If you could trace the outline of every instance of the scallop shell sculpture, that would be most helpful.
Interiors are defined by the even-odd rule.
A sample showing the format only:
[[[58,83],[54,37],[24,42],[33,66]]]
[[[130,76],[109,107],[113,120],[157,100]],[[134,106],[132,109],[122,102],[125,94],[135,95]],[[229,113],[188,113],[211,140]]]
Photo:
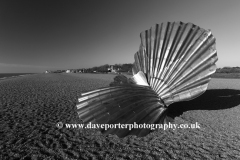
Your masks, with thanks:
[[[168,106],[174,102],[187,101],[197,97],[207,90],[208,83],[216,69],[217,53],[215,39],[210,30],[203,29],[191,23],[173,22],[166,22],[168,23],[157,24],[140,34],[141,42],[139,50],[134,56],[135,61],[133,65],[133,77],[128,79],[124,76],[117,76],[115,79],[119,85],[114,85],[89,92],[81,94],[77,104],[77,111],[80,118],[85,124],[90,122],[93,124],[111,124],[117,126],[117,128],[111,128],[107,130],[101,129],[102,133],[107,134],[115,134],[122,138],[128,135],[146,136],[152,129],[147,128],[139,128],[145,124],[153,124],[166,123],[166,114]],[[131,130],[125,126],[118,126],[119,122],[121,124],[142,124]]]

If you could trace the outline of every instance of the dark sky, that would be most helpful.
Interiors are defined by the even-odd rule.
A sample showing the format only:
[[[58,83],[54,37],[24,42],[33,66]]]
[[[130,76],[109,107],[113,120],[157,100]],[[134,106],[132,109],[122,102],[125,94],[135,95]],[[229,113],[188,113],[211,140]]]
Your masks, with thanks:
[[[209,1],[199,0],[173,0],[169,1],[129,0],[62,0],[31,0],[27,1],[23,0],[0,0],[0,73],[35,72],[42,72],[46,70],[85,68],[107,64],[126,63],[133,63],[133,56],[139,48],[140,42],[140,32],[150,28],[153,24],[171,21],[191,22],[205,29],[210,29],[217,40],[217,48],[219,60],[217,63],[217,67],[230,66],[240,66],[240,55],[238,47],[240,42],[240,34],[239,30],[240,24],[240,1],[227,0],[229,1],[213,0]]]

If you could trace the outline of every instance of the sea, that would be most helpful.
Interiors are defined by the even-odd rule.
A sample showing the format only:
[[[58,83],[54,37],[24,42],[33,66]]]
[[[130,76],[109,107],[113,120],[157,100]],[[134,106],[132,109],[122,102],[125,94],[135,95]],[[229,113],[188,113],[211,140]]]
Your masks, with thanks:
[[[33,73],[0,73],[0,79],[10,78],[13,77],[22,76],[22,75],[35,74]]]

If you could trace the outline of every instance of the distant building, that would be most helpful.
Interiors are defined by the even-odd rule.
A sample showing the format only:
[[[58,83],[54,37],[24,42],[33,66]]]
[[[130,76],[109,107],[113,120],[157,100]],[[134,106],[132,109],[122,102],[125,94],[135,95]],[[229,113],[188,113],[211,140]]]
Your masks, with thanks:
[[[109,69],[108,67],[108,72],[116,73],[117,71],[117,69],[113,66],[115,65],[110,65]],[[119,71],[119,68],[118,69]]]
[[[47,71],[46,69],[45,73],[49,73],[48,69]]]
[[[66,70],[66,73],[70,73],[71,71],[70,70]]]

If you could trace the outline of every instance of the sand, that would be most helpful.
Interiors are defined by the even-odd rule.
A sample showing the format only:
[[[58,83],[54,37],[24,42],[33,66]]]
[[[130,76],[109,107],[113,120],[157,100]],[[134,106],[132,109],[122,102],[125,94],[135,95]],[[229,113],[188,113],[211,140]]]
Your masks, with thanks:
[[[94,130],[67,129],[67,128],[58,129],[55,124],[59,122],[68,123],[80,123],[75,106],[80,93],[107,86],[112,82],[115,75],[102,74],[74,74],[41,74],[31,75],[3,80],[0,81],[0,159],[67,159],[71,160],[78,159],[240,159],[240,97],[240,81],[236,79],[212,79],[209,85],[208,91],[199,97],[189,102],[182,102],[171,105],[170,114],[177,124],[186,123],[200,123],[200,129],[179,129],[157,130],[144,137],[129,136],[124,138],[119,138],[114,135],[104,135]]]

